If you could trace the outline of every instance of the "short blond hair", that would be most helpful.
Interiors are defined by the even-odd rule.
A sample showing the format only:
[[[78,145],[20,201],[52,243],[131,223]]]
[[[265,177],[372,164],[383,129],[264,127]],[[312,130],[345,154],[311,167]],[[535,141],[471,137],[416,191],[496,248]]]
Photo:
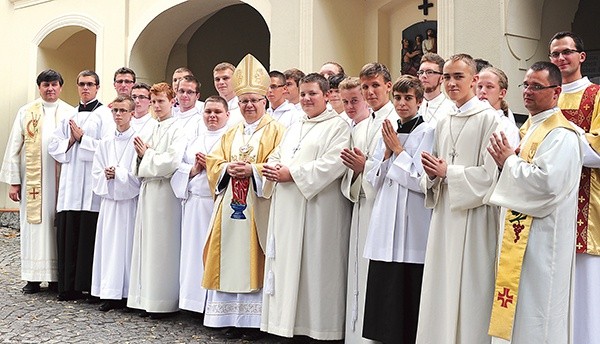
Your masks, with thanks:
[[[339,87],[338,85],[339,90],[350,90],[361,86],[361,83],[359,78],[355,77],[348,77],[346,78],[340,82]]]

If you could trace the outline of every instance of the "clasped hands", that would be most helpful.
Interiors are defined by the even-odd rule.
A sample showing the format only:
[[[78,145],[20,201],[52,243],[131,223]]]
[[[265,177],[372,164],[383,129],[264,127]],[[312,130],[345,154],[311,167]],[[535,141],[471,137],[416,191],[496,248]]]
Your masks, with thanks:
[[[293,181],[289,168],[284,165],[278,163],[272,164],[267,163],[263,167],[262,173],[265,178],[269,181],[276,182],[288,182]]]
[[[114,179],[115,177],[115,167],[113,166],[109,167],[106,167],[104,170],[106,179],[109,180]]]
[[[206,156],[204,153],[198,152],[195,155],[195,161],[190,172],[190,178],[192,178],[206,169]]]
[[[248,163],[241,161],[235,161],[227,164],[227,172],[231,177],[241,179],[251,177],[253,173],[252,170],[252,165]]]

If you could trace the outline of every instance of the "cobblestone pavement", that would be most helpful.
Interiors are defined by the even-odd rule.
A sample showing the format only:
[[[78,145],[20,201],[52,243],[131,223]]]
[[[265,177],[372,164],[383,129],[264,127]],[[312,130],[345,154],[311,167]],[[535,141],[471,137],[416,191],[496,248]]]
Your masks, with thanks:
[[[0,343],[245,343],[240,340],[227,340],[219,330],[205,328],[198,319],[187,313],[181,312],[175,317],[159,320],[139,317],[136,313],[126,313],[120,310],[114,310],[104,313],[97,310],[98,305],[90,305],[80,301],[60,302],[56,301],[56,293],[47,292],[43,283],[41,293],[26,295],[20,293],[24,283],[20,278],[19,233],[12,229],[0,228],[0,294]],[[281,343],[283,339],[273,336],[269,336],[253,343]]]

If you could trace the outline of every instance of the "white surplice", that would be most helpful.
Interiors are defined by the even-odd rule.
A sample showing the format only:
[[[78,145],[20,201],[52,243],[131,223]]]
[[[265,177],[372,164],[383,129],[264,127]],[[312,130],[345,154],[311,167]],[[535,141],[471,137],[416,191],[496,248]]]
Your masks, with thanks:
[[[443,118],[448,116],[456,111],[456,107],[454,103],[442,92],[437,96],[430,100],[423,99],[419,109],[419,113],[423,118],[427,122],[433,127],[435,128],[438,122]]]
[[[497,176],[497,166],[487,150],[490,137],[498,125],[497,114],[488,105],[473,97],[456,112],[440,119],[437,126],[433,154],[448,163],[446,178],[432,180],[425,174],[421,179],[421,187],[426,193],[426,206],[433,209],[425,260],[417,336],[417,344],[455,343],[474,344],[490,343],[491,337],[487,335],[494,287],[494,275],[499,209],[495,206],[486,205],[483,199]],[[456,148],[456,157],[452,157],[453,148]]]
[[[182,134],[186,136],[186,139],[188,143],[193,140],[201,134],[207,130],[203,120],[203,113],[199,111],[195,106],[189,110],[184,112],[178,112],[177,116],[173,116],[177,119]]]
[[[119,300],[128,296],[135,216],[140,186],[140,181],[133,173],[136,156],[133,139],[137,134],[132,127],[123,133],[116,131],[114,137],[105,139],[100,142],[95,154],[92,170],[94,193],[102,198],[98,219],[95,243],[91,294],[102,299],[110,299]],[[115,178],[107,181],[105,171],[109,167],[115,167]]]
[[[302,112],[299,112],[293,104],[289,103],[286,99],[280,106],[273,110],[270,106],[267,110],[267,113],[285,127],[288,128],[294,123],[300,119]]]
[[[419,185],[421,177],[424,173],[421,161],[421,155],[423,151],[431,152],[433,147],[434,129],[427,123],[422,123],[409,134],[398,134],[399,138],[404,150],[398,155],[393,155],[383,162],[386,147],[381,138],[373,159],[374,163],[371,169],[367,171],[366,179],[373,185],[377,193],[369,226],[364,253],[366,259],[387,262],[424,264],[425,254],[431,214],[431,210],[424,207],[425,196]]]
[[[239,107],[239,98],[236,96],[231,99],[227,101],[228,105],[229,117],[227,123],[227,128],[231,128],[235,126],[239,123],[244,121],[244,118]]]
[[[152,117],[150,113],[147,114],[139,118],[132,117],[130,123],[131,127],[135,130],[136,134],[135,135],[140,137],[146,143],[150,138],[158,122],[157,120]]]
[[[136,176],[143,178],[139,196],[135,224],[128,306],[134,308],[143,309],[149,312],[173,312],[178,310],[179,282],[179,266],[181,239],[181,201],[175,197],[170,182],[171,177],[180,165],[187,144],[187,140],[175,118],[171,117],[158,123],[148,144],[151,148],[146,151],[141,161],[137,160]]]
[[[93,159],[97,146],[102,138],[113,135],[115,129],[115,125],[109,108],[100,104],[93,112],[83,111],[78,113],[76,108],[70,115],[63,119],[55,131],[51,142],[48,147],[49,154],[58,162],[62,164],[61,168],[59,192],[56,208],[57,212],[66,211],[89,211],[98,212],[100,207],[100,198],[92,192],[92,177],[91,172]],[[76,142],[68,149],[71,133],[69,122],[71,118],[84,132],[80,142]]]
[[[305,115],[288,129],[279,147],[269,159],[270,163],[280,163],[289,169],[294,182],[276,183],[265,181],[265,196],[272,195],[266,256],[264,297],[261,330],[282,336],[305,335],[322,340],[335,340],[343,338],[346,294],[348,245],[351,211],[350,204],[340,191],[342,177],[346,169],[340,158],[341,150],[350,146],[350,127],[335,111],[328,110],[311,119]]]
[[[57,171],[58,167],[52,156],[48,154],[48,147],[57,126],[64,117],[73,113],[73,107],[61,100],[51,103],[36,99],[36,100],[20,108],[17,114],[8,140],[0,176],[0,181],[12,185],[21,185],[21,200],[19,204],[20,226],[21,260],[21,279],[28,281],[57,281],[57,258],[56,237],[54,222],[56,210],[57,180]],[[27,129],[26,116],[29,109],[36,104],[41,104],[43,108],[43,118],[41,135],[42,195],[42,222],[38,224],[31,224],[27,222],[27,211],[26,190],[24,134]]]
[[[399,118],[392,103],[389,102],[352,128],[351,138],[353,147],[359,148],[367,158],[363,172],[352,182],[355,171],[348,169],[342,180],[341,190],[345,197],[354,203],[352,214],[348,264],[348,277],[347,286],[345,343],[368,343],[373,341],[362,338],[362,330],[368,262],[362,255],[364,248],[367,232],[375,198],[377,192],[369,182],[364,177],[367,171],[372,168],[374,162],[371,158],[374,154],[382,135],[381,130],[384,119],[390,120],[395,130]]]
[[[203,253],[214,203],[205,170],[190,179],[189,174],[195,162],[195,154],[200,152],[206,155],[213,149],[228,128],[224,128],[214,131],[206,131],[190,143],[187,148],[181,164],[171,179],[171,185],[175,194],[182,202],[182,211],[181,238],[179,307],[186,310],[203,313],[205,308],[207,290],[201,287],[202,278],[204,270],[203,263]]]
[[[516,155],[508,157],[489,200],[490,203],[502,206],[504,214],[507,208],[533,217],[522,267],[512,338],[512,343],[531,343],[566,344],[573,343],[573,287],[575,268],[575,244],[578,189],[581,167],[581,157],[577,135],[572,131],[562,128],[555,128],[542,140],[530,164]],[[537,114],[531,117],[531,126],[523,139],[524,144],[530,136],[545,120],[560,109],[554,108]],[[494,343],[511,343],[503,339],[493,338]],[[504,221],[500,222],[500,233],[504,232]]]

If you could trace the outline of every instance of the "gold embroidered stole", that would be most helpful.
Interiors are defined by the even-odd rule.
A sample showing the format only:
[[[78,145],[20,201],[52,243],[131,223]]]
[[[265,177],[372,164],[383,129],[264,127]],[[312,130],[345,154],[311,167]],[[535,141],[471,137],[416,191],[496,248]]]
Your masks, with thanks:
[[[509,340],[511,339],[518,296],[520,279],[523,261],[533,217],[513,210],[507,209],[505,220],[503,237],[495,285],[494,298],[488,335]],[[574,130],[561,112],[556,112],[546,119],[531,135],[523,145],[521,150],[520,155],[526,162],[531,163],[540,144],[551,130],[559,127]],[[530,128],[529,118],[523,127]]]
[[[24,134],[25,162],[26,190],[25,194],[26,200],[27,222],[31,224],[37,224],[41,223],[42,217],[42,138],[43,110],[41,102],[35,102],[26,112]]]
[[[576,253],[600,254],[598,242],[600,233],[598,225],[600,222],[600,199],[598,194],[599,184],[598,176],[600,176],[598,169],[586,167],[582,167],[578,198],[576,249]],[[593,149],[597,150],[599,146],[599,139],[597,134],[598,128],[597,119],[594,118],[596,97],[599,90],[599,85],[591,84],[583,92],[577,108],[571,108],[572,104],[561,104],[571,109],[562,109],[563,113],[567,119],[582,128],[586,133],[586,137]]]

